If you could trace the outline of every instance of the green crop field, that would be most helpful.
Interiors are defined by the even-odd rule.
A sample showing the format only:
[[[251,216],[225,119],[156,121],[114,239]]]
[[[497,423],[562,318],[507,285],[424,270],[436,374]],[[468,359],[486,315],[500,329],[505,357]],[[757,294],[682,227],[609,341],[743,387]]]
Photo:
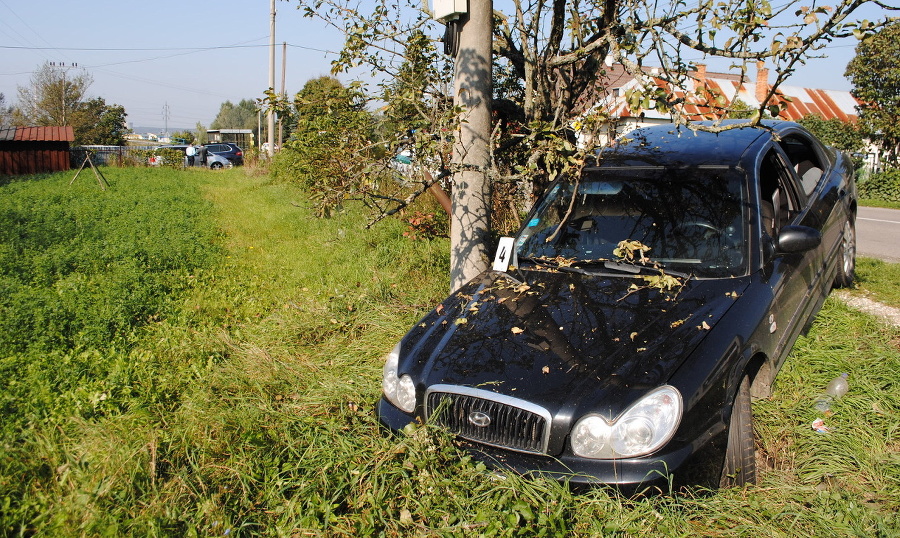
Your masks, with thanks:
[[[103,169],[112,186],[105,192],[83,175],[71,186],[69,173],[0,181],[0,532],[5,536],[749,536],[898,536],[900,528],[900,332],[830,298],[808,334],[801,337],[781,373],[772,399],[753,403],[763,471],[758,486],[718,491],[694,490],[627,498],[604,488],[575,492],[556,482],[493,474],[461,453],[443,431],[424,425],[395,438],[380,431],[372,407],[379,396],[382,358],[397,340],[448,292],[449,245],[445,239],[411,241],[401,220],[388,220],[366,230],[367,215],[351,204],[328,220],[315,218],[301,192],[242,169],[220,170]],[[850,392],[835,404],[827,435],[812,431],[813,399],[840,372],[850,372]],[[897,306],[896,267],[864,259],[860,266],[860,289]]]

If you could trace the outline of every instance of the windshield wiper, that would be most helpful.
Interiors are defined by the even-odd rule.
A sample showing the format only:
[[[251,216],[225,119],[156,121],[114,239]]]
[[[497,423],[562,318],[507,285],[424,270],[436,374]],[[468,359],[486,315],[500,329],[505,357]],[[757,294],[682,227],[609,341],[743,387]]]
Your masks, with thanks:
[[[687,278],[691,275],[678,271],[670,270],[666,268],[653,265],[643,265],[607,260],[601,262],[604,267],[611,270],[615,270],[632,274],[639,274],[649,272],[655,274],[665,274],[681,278]]]
[[[598,259],[596,260],[582,260],[573,262],[573,266],[578,267],[594,267],[598,266],[613,271],[635,275],[643,273],[664,274],[682,278],[688,278],[690,274],[672,270],[654,265],[643,265],[617,261],[604,259]]]
[[[589,272],[580,268],[568,265],[563,265],[555,260],[542,257],[517,257],[517,262],[525,261],[533,263],[538,266],[556,270],[562,272],[568,272],[582,274],[592,274]]]

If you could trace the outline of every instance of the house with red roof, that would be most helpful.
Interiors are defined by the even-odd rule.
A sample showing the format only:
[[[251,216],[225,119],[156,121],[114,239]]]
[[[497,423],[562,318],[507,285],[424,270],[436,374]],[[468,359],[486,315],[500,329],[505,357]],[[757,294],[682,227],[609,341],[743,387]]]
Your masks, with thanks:
[[[743,77],[737,74],[708,72],[705,65],[700,64],[696,71],[689,72],[681,88],[673,88],[659,77],[659,70],[645,67],[646,78],[659,88],[667,88],[671,98],[683,100],[680,108],[691,120],[718,119],[734,101],[739,100],[752,109],[758,109],[763,102],[785,104],[777,118],[794,121],[811,114],[816,114],[825,119],[836,118],[845,122],[856,122],[858,101],[849,91],[813,89],[790,85],[781,85],[774,93],[768,81],[768,71],[763,62],[759,62],[752,79],[750,73]],[[641,88],[641,83],[620,65],[608,62],[603,82],[606,87],[606,93],[597,104],[607,109],[611,116],[621,123],[630,124],[632,128],[642,125],[672,122],[672,114],[659,112],[656,108],[636,110],[629,109],[626,99],[629,90]]]
[[[665,90],[670,102],[679,102],[677,107],[690,121],[713,120],[726,117],[732,104],[739,101],[751,110],[758,110],[761,104],[779,105],[780,110],[775,118],[792,121],[814,114],[826,120],[834,118],[849,123],[858,121],[857,107],[860,103],[849,91],[816,89],[784,84],[774,90],[768,79],[769,71],[763,62],[757,62],[755,72],[744,74],[709,72],[704,64],[699,64],[677,87],[664,81],[658,68],[643,68],[645,79],[641,82],[620,65],[607,60],[601,84],[605,89],[594,95],[595,107],[604,111],[610,117],[610,132],[599,140],[601,144],[610,139],[640,127],[674,122],[672,111],[661,111],[654,106],[634,109],[629,106],[628,98],[632,91],[640,89],[646,84]],[[868,165],[877,165],[877,152],[872,148],[866,158]]]

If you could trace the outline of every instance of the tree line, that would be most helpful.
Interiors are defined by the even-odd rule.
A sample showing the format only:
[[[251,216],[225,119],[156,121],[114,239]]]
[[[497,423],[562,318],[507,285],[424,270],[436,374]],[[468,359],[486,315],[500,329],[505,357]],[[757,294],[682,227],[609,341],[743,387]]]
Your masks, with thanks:
[[[29,85],[18,87],[18,101],[16,105],[7,105],[5,96],[0,93],[0,126],[73,126],[76,145],[122,145],[126,142],[124,136],[128,131],[125,121],[127,115],[123,106],[109,103],[102,97],[87,98],[87,92],[94,79],[85,69],[46,62],[32,76]]]

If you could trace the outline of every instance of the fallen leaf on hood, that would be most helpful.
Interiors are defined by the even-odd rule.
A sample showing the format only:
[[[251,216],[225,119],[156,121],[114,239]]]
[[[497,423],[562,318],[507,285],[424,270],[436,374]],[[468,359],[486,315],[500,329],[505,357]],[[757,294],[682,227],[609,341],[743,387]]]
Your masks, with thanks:
[[[524,329],[517,327],[513,327],[512,326],[511,331],[513,334],[520,334],[524,332]]]
[[[545,366],[542,368],[542,372],[545,374],[549,374],[550,370],[549,366]]]
[[[465,324],[468,322],[467,318],[457,318],[454,323],[457,325],[460,325]]]
[[[701,325],[697,326],[697,329],[704,330],[710,330],[711,328],[711,326],[705,321],[703,321]]]

